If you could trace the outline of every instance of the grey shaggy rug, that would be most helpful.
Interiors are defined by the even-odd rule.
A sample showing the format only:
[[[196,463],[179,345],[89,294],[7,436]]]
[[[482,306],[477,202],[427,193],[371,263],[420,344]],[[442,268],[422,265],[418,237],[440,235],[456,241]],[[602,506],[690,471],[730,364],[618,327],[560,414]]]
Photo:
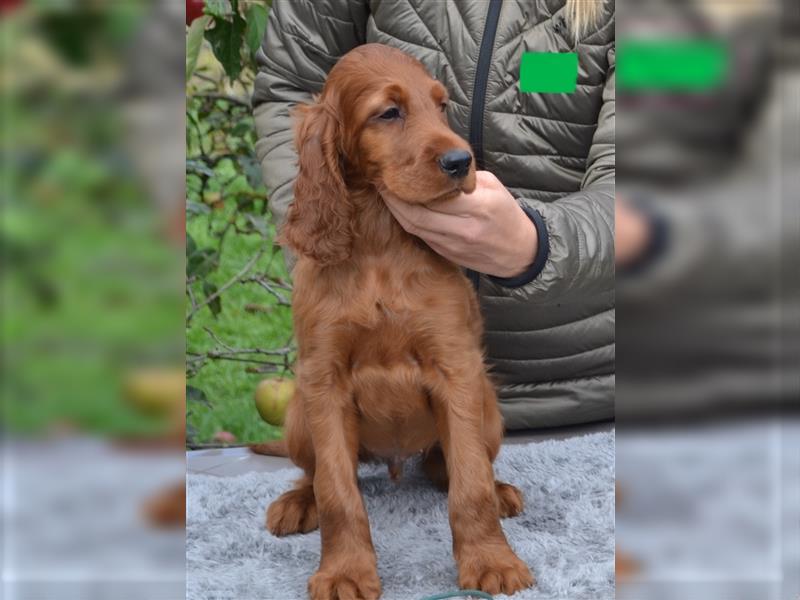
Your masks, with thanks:
[[[607,432],[563,440],[504,446],[495,464],[497,478],[517,485],[525,495],[525,511],[518,517],[502,521],[511,546],[532,569],[538,581],[537,587],[513,595],[514,600],[557,598],[602,600],[614,598],[615,473],[614,432]],[[187,478],[187,600],[291,600],[307,598],[306,581],[318,566],[320,546],[319,532],[282,538],[273,537],[265,528],[265,509],[270,502],[290,487],[300,470],[287,469],[271,473],[255,473],[229,478],[193,474]],[[457,571],[452,555],[446,496],[434,488],[418,469],[408,467],[400,483],[391,483],[384,465],[363,465],[358,474],[369,517],[385,600],[416,600],[434,594],[457,589]]]

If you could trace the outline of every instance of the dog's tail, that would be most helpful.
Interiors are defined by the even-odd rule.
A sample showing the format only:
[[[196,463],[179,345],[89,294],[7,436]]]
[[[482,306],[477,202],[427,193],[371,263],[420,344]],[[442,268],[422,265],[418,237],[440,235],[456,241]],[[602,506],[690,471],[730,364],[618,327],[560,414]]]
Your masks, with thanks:
[[[249,448],[253,453],[258,454],[277,457],[289,457],[288,448],[285,440],[274,440],[272,441],[249,445]]]

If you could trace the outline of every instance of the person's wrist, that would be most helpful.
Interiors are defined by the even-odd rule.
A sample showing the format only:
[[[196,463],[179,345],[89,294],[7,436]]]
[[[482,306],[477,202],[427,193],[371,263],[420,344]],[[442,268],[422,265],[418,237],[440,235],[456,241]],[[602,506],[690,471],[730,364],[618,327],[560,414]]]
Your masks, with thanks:
[[[636,234],[627,236],[633,239],[635,243],[628,241],[628,252],[623,252],[621,256],[617,255],[617,272],[623,276],[636,274],[648,268],[659,259],[669,245],[670,232],[667,220],[652,208],[645,204],[640,204],[635,207],[638,218],[638,222],[635,229]]]
[[[517,275],[509,277],[502,277],[489,275],[490,279],[496,283],[505,287],[512,288],[524,286],[537,278],[544,268],[549,256],[549,236],[545,222],[541,214],[535,209],[524,205],[520,206],[527,218],[525,220],[533,226],[536,239],[534,246],[534,250],[527,255],[529,261],[528,266]]]
[[[628,209],[625,217],[620,219],[620,223],[616,226],[616,261],[619,267],[625,267],[638,261],[645,253],[651,237],[651,225],[646,215],[634,209]]]
[[[512,249],[512,253],[508,263],[500,268],[500,272],[492,274],[501,278],[512,278],[517,277],[529,269],[536,257],[538,246],[538,235],[533,222],[523,214],[519,220],[520,226],[517,235],[513,237]]]

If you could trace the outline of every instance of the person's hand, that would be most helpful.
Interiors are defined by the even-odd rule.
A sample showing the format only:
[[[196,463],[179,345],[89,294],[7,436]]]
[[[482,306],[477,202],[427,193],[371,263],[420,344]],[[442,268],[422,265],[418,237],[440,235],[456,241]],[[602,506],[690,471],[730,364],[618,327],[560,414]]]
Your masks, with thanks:
[[[615,261],[618,267],[625,267],[636,261],[645,251],[650,239],[650,227],[646,216],[623,199],[617,197],[615,204]]]
[[[470,194],[463,193],[453,199],[437,201],[424,205],[407,204],[385,191],[382,195],[388,207],[403,228],[424,241],[436,252],[458,265],[486,274],[505,278],[515,276],[523,272],[533,263],[538,247],[538,235],[535,227],[513,197],[494,175],[487,171],[476,171],[476,189]]]

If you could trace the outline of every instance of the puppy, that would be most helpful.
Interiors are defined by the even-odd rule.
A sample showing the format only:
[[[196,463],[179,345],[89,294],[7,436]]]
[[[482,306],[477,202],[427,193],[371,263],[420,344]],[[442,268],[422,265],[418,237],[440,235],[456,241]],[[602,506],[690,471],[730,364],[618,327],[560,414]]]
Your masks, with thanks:
[[[277,536],[321,529],[322,550],[319,569],[308,582],[311,599],[378,598],[381,590],[367,516],[357,483],[357,461],[376,456],[395,466],[411,455],[424,452],[423,469],[447,493],[459,587],[510,594],[534,584],[529,568],[510,549],[499,520],[523,510],[520,490],[495,480],[492,467],[504,433],[494,390],[488,377],[481,346],[482,322],[474,291],[459,267],[430,250],[422,241],[403,230],[382,201],[381,192],[387,190],[406,202],[423,204],[471,192],[475,186],[475,169],[470,147],[449,128],[445,115],[448,99],[446,89],[428,75],[421,63],[396,49],[369,43],[348,53],[333,67],[317,102],[297,109],[296,145],[300,160],[293,201],[280,240],[299,256],[294,272],[293,315],[298,348],[297,391],[288,408],[285,432],[290,459],[306,472],[294,489],[282,495],[268,509],[267,528]]]

